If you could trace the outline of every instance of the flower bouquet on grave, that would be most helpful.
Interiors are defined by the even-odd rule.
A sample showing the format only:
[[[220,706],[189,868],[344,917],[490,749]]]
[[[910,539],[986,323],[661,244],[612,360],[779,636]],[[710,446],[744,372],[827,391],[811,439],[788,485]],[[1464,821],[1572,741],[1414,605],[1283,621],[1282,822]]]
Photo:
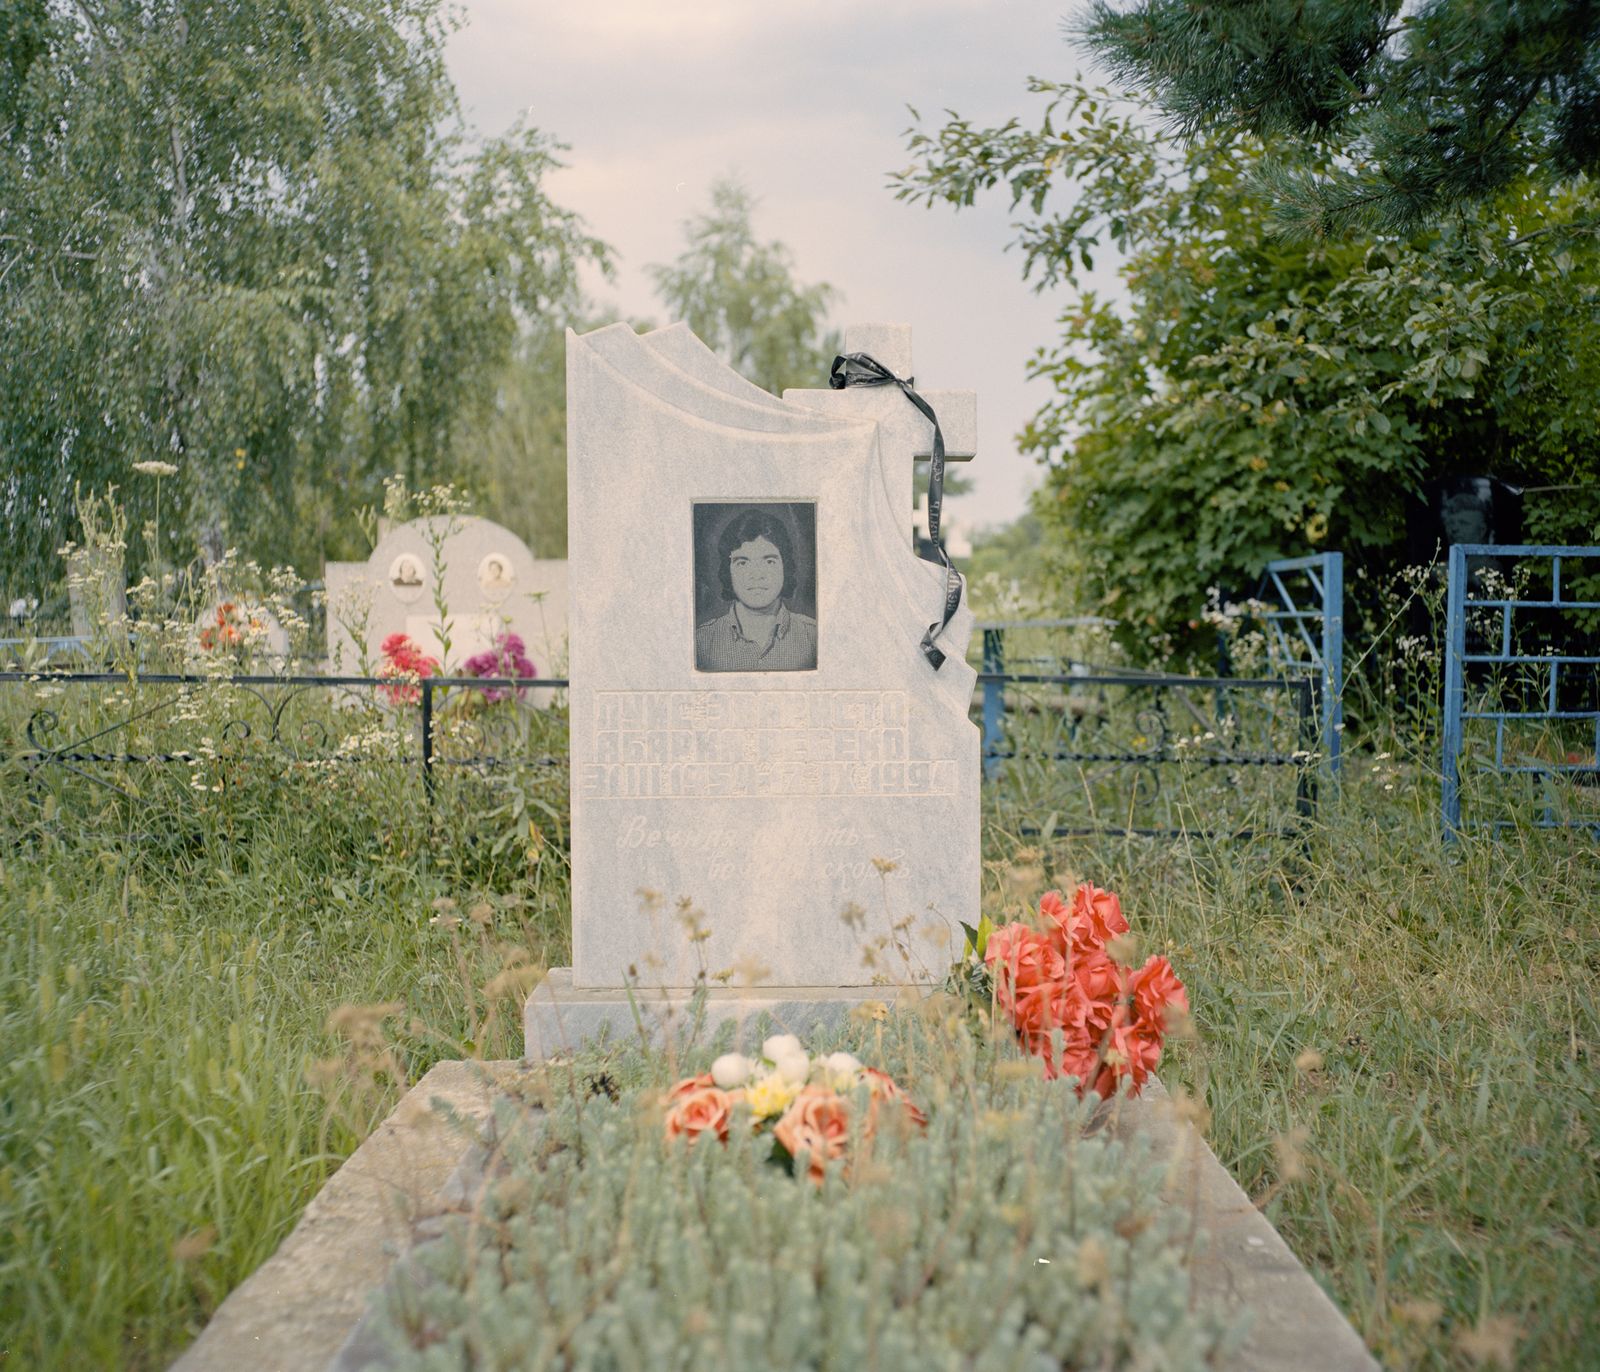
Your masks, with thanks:
[[[536,667],[527,656],[524,640],[516,633],[506,630],[496,636],[490,649],[469,657],[464,664],[465,675],[482,678],[535,678],[538,674]],[[487,686],[468,692],[471,697],[480,697],[485,706],[514,698],[520,701],[526,697],[526,687]]]
[[[1091,1090],[1108,1100],[1125,1080],[1136,1096],[1160,1060],[1167,1032],[1189,1013],[1186,991],[1165,957],[1152,956],[1135,969],[1129,926],[1116,895],[1086,882],[1067,900],[1055,890],[1040,899],[1037,921],[993,925],[986,917],[976,929],[967,925],[967,957],[951,971],[951,987],[987,1012],[992,1006],[1007,1022],[1022,1048],[1043,1061],[1045,1078],[1075,1077],[1080,1098]]]
[[[377,688],[393,705],[415,705],[420,697],[419,682],[438,673],[440,665],[436,659],[423,653],[411,638],[402,631],[387,635],[380,647],[382,658],[377,674],[381,678],[395,681],[395,685],[381,685]]]
[[[860,1122],[859,1140],[868,1144],[880,1127],[924,1129],[927,1117],[888,1074],[864,1065],[850,1053],[840,1052],[812,1059],[794,1034],[767,1037],[757,1058],[727,1053],[714,1061],[709,1072],[680,1079],[667,1094],[663,1127],[666,1140],[684,1138],[691,1144],[708,1135],[726,1145],[731,1135],[771,1136],[774,1161],[794,1169],[804,1155],[809,1178],[820,1186],[830,1162],[848,1160],[853,1123]]]

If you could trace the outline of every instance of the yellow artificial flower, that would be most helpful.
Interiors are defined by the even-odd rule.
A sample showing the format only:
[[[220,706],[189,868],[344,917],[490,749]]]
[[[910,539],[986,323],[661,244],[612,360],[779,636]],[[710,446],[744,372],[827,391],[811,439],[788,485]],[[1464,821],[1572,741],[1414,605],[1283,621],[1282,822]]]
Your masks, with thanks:
[[[755,1118],[762,1119],[782,1114],[799,1093],[800,1084],[788,1080],[775,1071],[745,1087],[745,1100]]]

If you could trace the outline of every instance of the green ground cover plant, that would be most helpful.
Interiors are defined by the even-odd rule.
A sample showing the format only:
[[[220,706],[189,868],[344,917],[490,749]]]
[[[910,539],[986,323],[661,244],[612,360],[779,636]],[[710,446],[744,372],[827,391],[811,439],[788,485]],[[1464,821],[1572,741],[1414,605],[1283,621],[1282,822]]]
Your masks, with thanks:
[[[773,1163],[772,1136],[752,1134],[737,1104],[724,1143],[709,1129],[692,1139],[663,1137],[670,1079],[714,1067],[715,1047],[702,1044],[679,1056],[625,1052],[530,1072],[519,1089],[546,1112],[535,1126],[509,1101],[500,1112],[500,1153],[378,1297],[362,1347],[370,1366],[388,1368],[832,1368],[1051,1369],[1112,1366],[1197,1367],[1228,1356],[1239,1324],[1191,1298],[1184,1261],[1193,1236],[1183,1211],[1159,1206],[1165,1165],[1138,1142],[1114,1137],[1086,1104],[1064,1099],[1013,1053],[974,1035],[953,998],[937,997],[917,1008],[861,1017],[810,1049],[855,1052],[928,1107],[925,1131],[896,1107],[868,1116],[865,1086],[842,1093],[851,1111],[848,1149],[814,1185],[806,1167]],[[617,1099],[592,1086],[602,1067]]]

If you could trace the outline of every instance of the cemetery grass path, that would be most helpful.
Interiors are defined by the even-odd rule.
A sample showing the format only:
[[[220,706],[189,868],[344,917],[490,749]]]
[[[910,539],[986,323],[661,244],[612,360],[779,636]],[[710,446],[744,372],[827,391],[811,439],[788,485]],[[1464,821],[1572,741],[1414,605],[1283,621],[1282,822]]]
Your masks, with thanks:
[[[523,947],[540,962],[565,957],[565,881],[517,883],[526,905],[497,904],[485,924],[475,890],[390,843],[368,860],[352,861],[335,834],[318,841],[301,817],[230,844],[225,831],[177,860],[143,858],[133,845],[5,844],[0,862],[0,1368],[165,1368],[226,1295],[273,1251],[323,1182],[416,1079],[440,1058],[520,1053],[520,994],[493,1009],[481,989],[504,967],[504,946]],[[438,898],[456,898],[455,911],[434,909]],[[363,1005],[391,1010],[381,1021]]]

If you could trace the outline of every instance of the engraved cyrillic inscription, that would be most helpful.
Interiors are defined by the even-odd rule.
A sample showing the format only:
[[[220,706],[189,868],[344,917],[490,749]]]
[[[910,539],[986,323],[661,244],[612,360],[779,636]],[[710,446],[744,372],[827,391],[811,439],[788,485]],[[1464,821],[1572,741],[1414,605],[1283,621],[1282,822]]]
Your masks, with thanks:
[[[578,785],[582,796],[603,799],[690,797],[920,796],[952,794],[956,783],[955,761],[912,758],[905,691],[721,692],[598,692],[590,759],[580,770]]]

